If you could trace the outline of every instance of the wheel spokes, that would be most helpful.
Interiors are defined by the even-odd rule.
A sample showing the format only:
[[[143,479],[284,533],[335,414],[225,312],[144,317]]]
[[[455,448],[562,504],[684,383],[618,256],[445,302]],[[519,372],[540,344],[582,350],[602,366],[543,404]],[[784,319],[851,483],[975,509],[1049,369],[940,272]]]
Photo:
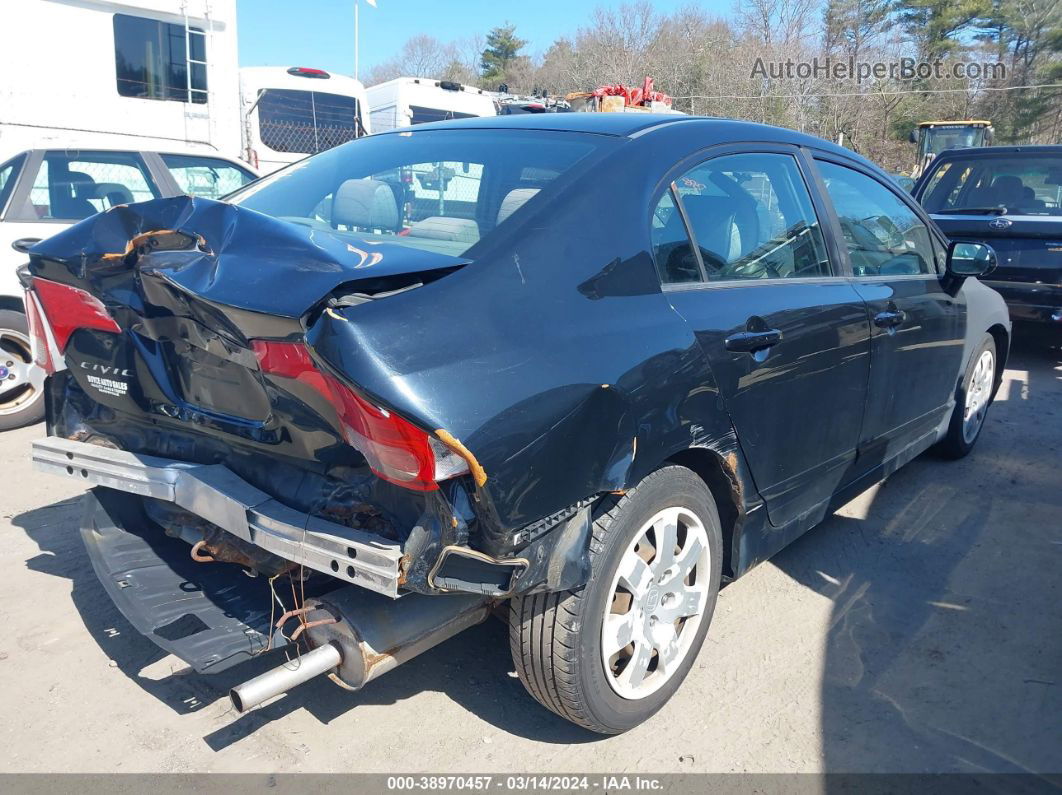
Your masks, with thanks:
[[[629,645],[634,640],[636,629],[635,620],[637,616],[635,609],[623,614],[609,614],[606,618],[603,633],[603,652],[606,657],[610,657]]]
[[[620,682],[629,687],[636,688],[641,685],[646,678],[653,654],[653,648],[647,641],[641,640],[635,643],[634,652],[621,672],[618,678]]]
[[[636,555],[627,555],[620,561],[619,582],[637,599],[644,595],[647,591],[653,579],[653,574],[648,564]]]
[[[656,553],[652,563],[652,569],[659,578],[671,565],[675,557],[675,551],[678,541],[678,522],[677,511],[666,516],[654,526],[654,536]]]

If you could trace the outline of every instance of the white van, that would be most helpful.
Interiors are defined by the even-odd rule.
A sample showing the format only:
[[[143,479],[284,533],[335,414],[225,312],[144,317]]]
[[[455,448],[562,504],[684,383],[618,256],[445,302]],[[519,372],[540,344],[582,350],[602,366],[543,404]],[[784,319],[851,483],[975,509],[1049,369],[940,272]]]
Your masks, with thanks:
[[[94,0],[88,3],[75,0],[20,2],[0,2],[0,27],[6,34],[0,57],[0,162],[24,150],[68,148],[170,151],[237,158],[241,148],[235,0]]]
[[[369,133],[370,125],[365,109],[367,105],[365,88],[361,82],[353,78],[308,67],[245,67],[240,70],[241,116],[243,120],[244,158],[264,174],[290,163]]]
[[[370,87],[366,90],[373,130],[379,132],[430,122],[462,118],[493,116],[497,115],[494,99],[490,93],[478,88],[455,82],[411,77],[401,77]]]

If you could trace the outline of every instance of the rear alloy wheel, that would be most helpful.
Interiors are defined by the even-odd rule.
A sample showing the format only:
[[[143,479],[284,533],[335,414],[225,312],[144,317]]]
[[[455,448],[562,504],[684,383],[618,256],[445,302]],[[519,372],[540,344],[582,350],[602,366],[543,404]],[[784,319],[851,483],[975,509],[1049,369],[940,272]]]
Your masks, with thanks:
[[[45,371],[33,362],[26,315],[12,310],[0,310],[0,430],[12,429],[40,421],[44,415],[44,391]]]
[[[608,734],[621,733],[647,720],[667,702],[689,671],[707,633],[717,597],[721,570],[721,534],[717,510],[709,489],[695,473],[681,466],[667,466],[647,476],[641,483],[601,509],[595,518],[590,550],[591,577],[581,590],[516,597],[510,602],[510,644],[519,677],[532,696],[559,715],[592,731]]]
[[[996,353],[995,340],[987,333],[971,357],[964,379],[956,397],[956,403],[946,436],[940,443],[940,449],[946,455],[953,458],[961,458],[968,454],[976,442],[983,426],[987,411],[992,401],[996,382]]]
[[[710,554],[707,534],[701,520],[691,511],[678,507],[670,507],[658,513],[639,530],[624,552],[610,588],[610,595],[602,624],[602,659],[611,688],[625,699],[641,699],[659,690],[676,672],[695,638],[708,597],[707,583],[710,566]]]

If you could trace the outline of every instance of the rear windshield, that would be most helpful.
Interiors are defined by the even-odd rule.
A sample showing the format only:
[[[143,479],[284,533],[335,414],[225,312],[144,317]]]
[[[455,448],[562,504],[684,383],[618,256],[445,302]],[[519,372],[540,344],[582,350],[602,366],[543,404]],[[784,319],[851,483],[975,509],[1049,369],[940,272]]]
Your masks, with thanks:
[[[290,166],[235,193],[228,201],[287,221],[364,240],[383,240],[455,256],[463,254],[530,204],[545,201],[562,175],[585,167],[616,140],[609,137],[576,133],[498,129],[490,130],[428,130],[372,135]]]
[[[257,104],[259,119],[259,133],[263,144],[274,151],[307,154],[317,153],[354,139],[360,134],[358,117],[359,109],[357,100],[353,97],[318,91],[279,89],[270,88],[261,91]]]
[[[1062,155],[1029,154],[1007,155],[949,159],[939,164],[927,182],[922,201],[926,209],[932,213],[958,214],[963,210],[985,210],[1002,207],[1009,214],[1056,216],[1062,215]]]

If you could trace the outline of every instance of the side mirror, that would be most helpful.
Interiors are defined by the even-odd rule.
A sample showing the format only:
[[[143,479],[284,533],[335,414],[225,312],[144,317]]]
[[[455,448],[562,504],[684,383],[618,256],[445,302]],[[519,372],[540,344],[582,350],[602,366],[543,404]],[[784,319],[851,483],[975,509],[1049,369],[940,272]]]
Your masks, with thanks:
[[[948,248],[946,266],[947,273],[953,276],[961,278],[983,276],[989,273],[996,267],[997,259],[995,252],[990,246],[982,243],[956,241],[951,243]]]
[[[917,130],[912,130],[909,134],[908,138],[910,143],[914,144],[918,144],[918,135]]]
[[[992,127],[986,127],[984,135],[984,140],[986,145],[990,145],[993,141],[994,137],[994,131]]]

